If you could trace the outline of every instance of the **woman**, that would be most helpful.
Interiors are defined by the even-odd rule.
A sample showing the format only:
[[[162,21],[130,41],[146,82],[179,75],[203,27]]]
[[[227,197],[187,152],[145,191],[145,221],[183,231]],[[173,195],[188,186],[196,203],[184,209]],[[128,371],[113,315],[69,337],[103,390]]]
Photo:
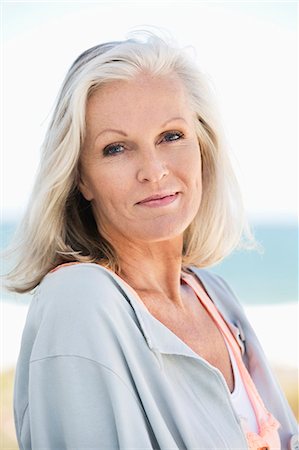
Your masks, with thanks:
[[[16,374],[14,404],[17,435],[20,449],[118,449],[276,449],[295,448],[296,422],[284,397],[273,377],[256,337],[232,291],[222,279],[204,268],[216,263],[229,254],[247,234],[239,191],[226,154],[218,122],[212,108],[212,97],[203,76],[184,52],[156,36],[150,34],[141,39],[136,38],[99,45],[86,51],[74,62],[63,85],[45,141],[40,169],[28,211],[22,225],[19,263],[10,275],[11,288],[19,292],[35,290],[24,331]]]

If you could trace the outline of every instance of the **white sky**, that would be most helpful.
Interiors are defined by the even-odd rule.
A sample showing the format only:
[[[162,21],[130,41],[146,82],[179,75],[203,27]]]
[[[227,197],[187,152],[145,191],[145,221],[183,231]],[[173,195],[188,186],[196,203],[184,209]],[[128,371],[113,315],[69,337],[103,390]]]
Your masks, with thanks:
[[[216,89],[224,124],[234,157],[234,162],[249,215],[253,220],[287,220],[297,214],[297,178],[298,114],[297,110],[298,88],[298,46],[297,39],[298,27],[297,2],[231,2],[173,1],[129,2],[125,1],[93,2],[15,2],[2,0],[2,18],[3,34],[2,45],[3,75],[2,87],[3,101],[2,120],[2,194],[3,218],[8,219],[20,216],[28,200],[38,162],[40,147],[58,90],[67,70],[77,56],[84,50],[96,44],[110,40],[124,39],[131,28],[148,25],[162,27],[170,32],[181,44],[195,47],[198,62],[202,69],[210,74]]]

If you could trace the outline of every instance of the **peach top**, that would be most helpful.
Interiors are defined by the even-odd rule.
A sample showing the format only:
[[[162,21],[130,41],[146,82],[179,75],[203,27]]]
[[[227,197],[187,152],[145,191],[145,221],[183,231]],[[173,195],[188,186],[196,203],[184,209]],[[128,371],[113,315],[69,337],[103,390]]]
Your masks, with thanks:
[[[252,432],[244,429],[247,439],[249,450],[281,450],[281,446],[278,431],[280,424],[266,408],[247,369],[242,359],[240,349],[236,341],[223,318],[209,297],[204,290],[192,275],[183,273],[182,278],[194,291],[219,328],[226,340],[236,360],[239,371],[251,402],[255,413],[259,429],[258,433]]]

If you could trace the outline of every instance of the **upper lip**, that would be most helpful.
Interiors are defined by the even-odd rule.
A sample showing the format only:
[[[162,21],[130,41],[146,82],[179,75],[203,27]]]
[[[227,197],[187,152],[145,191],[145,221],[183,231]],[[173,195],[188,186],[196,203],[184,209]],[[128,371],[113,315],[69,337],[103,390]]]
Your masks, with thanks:
[[[168,196],[172,196],[178,193],[178,191],[173,191],[169,192],[161,192],[153,195],[142,200],[136,203],[143,203],[151,200],[155,200],[163,198]]]

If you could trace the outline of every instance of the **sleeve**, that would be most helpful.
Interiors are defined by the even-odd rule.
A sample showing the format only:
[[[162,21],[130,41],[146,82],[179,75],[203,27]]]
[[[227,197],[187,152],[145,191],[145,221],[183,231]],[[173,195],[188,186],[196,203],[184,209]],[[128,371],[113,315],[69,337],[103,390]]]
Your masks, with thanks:
[[[127,385],[117,374],[107,367],[92,360],[76,356],[56,356],[33,361],[30,366],[29,405],[26,411],[28,417],[23,419],[29,421],[31,441],[30,448],[47,450],[78,449],[128,449],[132,448],[153,449],[154,437],[141,403],[131,387]],[[25,443],[23,448],[28,448]]]

